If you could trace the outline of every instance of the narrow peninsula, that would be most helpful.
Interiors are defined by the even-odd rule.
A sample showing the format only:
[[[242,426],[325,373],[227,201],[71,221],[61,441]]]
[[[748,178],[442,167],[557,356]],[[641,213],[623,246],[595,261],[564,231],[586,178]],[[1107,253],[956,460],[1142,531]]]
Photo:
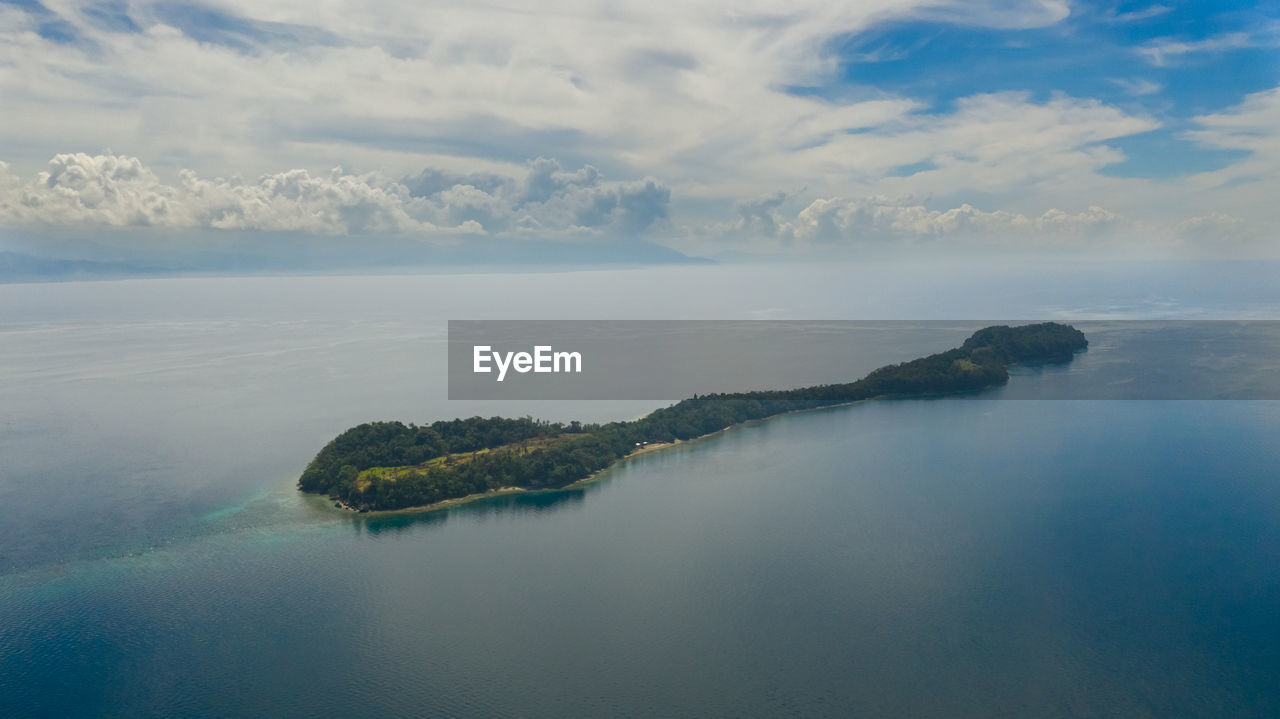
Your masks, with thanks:
[[[854,382],[792,389],[694,396],[635,420],[602,424],[554,423],[525,418],[477,417],[415,425],[392,421],[361,424],[342,433],[321,449],[302,474],[297,485],[304,492],[326,494],[341,507],[363,512],[429,507],[504,490],[541,490],[562,488],[589,477],[634,452],[698,437],[741,423],[787,413],[878,398],[931,396],[976,392],[1008,382],[1008,365],[1066,362],[1089,344],[1083,333],[1067,325],[1052,322],[1019,326],[993,326],[977,331],[958,348],[876,370]]]

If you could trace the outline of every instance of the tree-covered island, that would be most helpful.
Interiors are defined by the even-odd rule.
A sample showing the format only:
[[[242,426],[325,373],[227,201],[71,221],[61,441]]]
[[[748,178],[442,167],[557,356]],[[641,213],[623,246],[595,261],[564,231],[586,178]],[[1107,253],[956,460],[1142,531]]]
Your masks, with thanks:
[[[414,425],[396,421],[368,423],[349,429],[328,443],[308,465],[297,483],[303,492],[328,494],[340,506],[364,512],[428,506],[446,501],[506,489],[540,490],[562,488],[590,476],[639,449],[700,437],[743,422],[787,413],[883,397],[918,397],[979,391],[1008,382],[1007,365],[1065,362],[1089,344],[1081,331],[1067,325],[1051,322],[1020,326],[991,326],[975,332],[959,348],[879,369],[854,382],[783,390],[704,395],[687,399],[636,420],[594,424],[544,422],[528,418],[477,417]]]

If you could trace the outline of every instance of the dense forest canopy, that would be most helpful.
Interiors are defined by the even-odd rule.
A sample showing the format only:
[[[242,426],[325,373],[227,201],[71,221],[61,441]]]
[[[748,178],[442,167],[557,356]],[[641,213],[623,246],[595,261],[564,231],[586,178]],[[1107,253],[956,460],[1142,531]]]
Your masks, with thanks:
[[[363,511],[421,506],[504,487],[535,489],[560,488],[589,476],[644,445],[691,439],[746,421],[796,411],[880,397],[922,396],[977,391],[1008,382],[1007,365],[1066,361],[1089,344],[1081,331],[1053,322],[1021,326],[992,326],[975,332],[961,347],[907,362],[883,367],[854,382],[793,389],[695,396],[635,420],[603,424],[551,423],[530,418],[475,417],[415,425],[393,421],[367,423],[347,430],[326,445],[308,465],[298,481],[300,490],[326,494],[348,506]]]

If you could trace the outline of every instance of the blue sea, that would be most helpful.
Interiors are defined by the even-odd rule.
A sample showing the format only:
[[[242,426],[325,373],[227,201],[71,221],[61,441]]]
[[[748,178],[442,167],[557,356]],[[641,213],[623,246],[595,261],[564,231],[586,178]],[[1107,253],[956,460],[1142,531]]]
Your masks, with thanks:
[[[1219,365],[1229,399],[1042,399],[1071,381],[1115,378],[1114,369],[1171,353],[1167,338],[1116,319],[1280,319],[1276,266],[1170,263],[1026,268],[731,266],[542,273],[357,277],[195,278],[0,286],[0,717],[696,716],[1045,717],[1280,717],[1280,402],[1240,399],[1271,381],[1268,367]],[[452,402],[446,399],[445,322],[454,319],[1044,319],[1096,321],[1091,349],[1065,368],[1018,369],[1007,388],[976,397],[876,402],[780,417],[627,460],[576,491],[503,496],[429,514],[355,516],[293,489],[299,471],[329,438],[360,421],[504,414],[593,421],[638,417],[664,402]],[[851,379],[878,365],[952,347],[954,335],[888,335],[848,362]]]

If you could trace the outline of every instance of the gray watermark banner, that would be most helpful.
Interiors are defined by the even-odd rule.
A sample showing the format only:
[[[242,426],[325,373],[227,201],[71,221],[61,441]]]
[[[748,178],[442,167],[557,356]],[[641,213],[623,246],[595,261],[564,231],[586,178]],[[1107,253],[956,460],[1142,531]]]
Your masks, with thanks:
[[[766,391],[852,383],[878,368],[957,348],[975,331],[988,326],[1030,324],[1041,320],[903,321],[639,320],[450,320],[448,330],[448,386],[450,399],[556,400],[674,400],[715,393]],[[1009,383],[980,392],[979,397],[998,399],[1280,399],[1280,320],[1055,320],[1083,331],[1090,346],[1067,362],[1011,367]]]

